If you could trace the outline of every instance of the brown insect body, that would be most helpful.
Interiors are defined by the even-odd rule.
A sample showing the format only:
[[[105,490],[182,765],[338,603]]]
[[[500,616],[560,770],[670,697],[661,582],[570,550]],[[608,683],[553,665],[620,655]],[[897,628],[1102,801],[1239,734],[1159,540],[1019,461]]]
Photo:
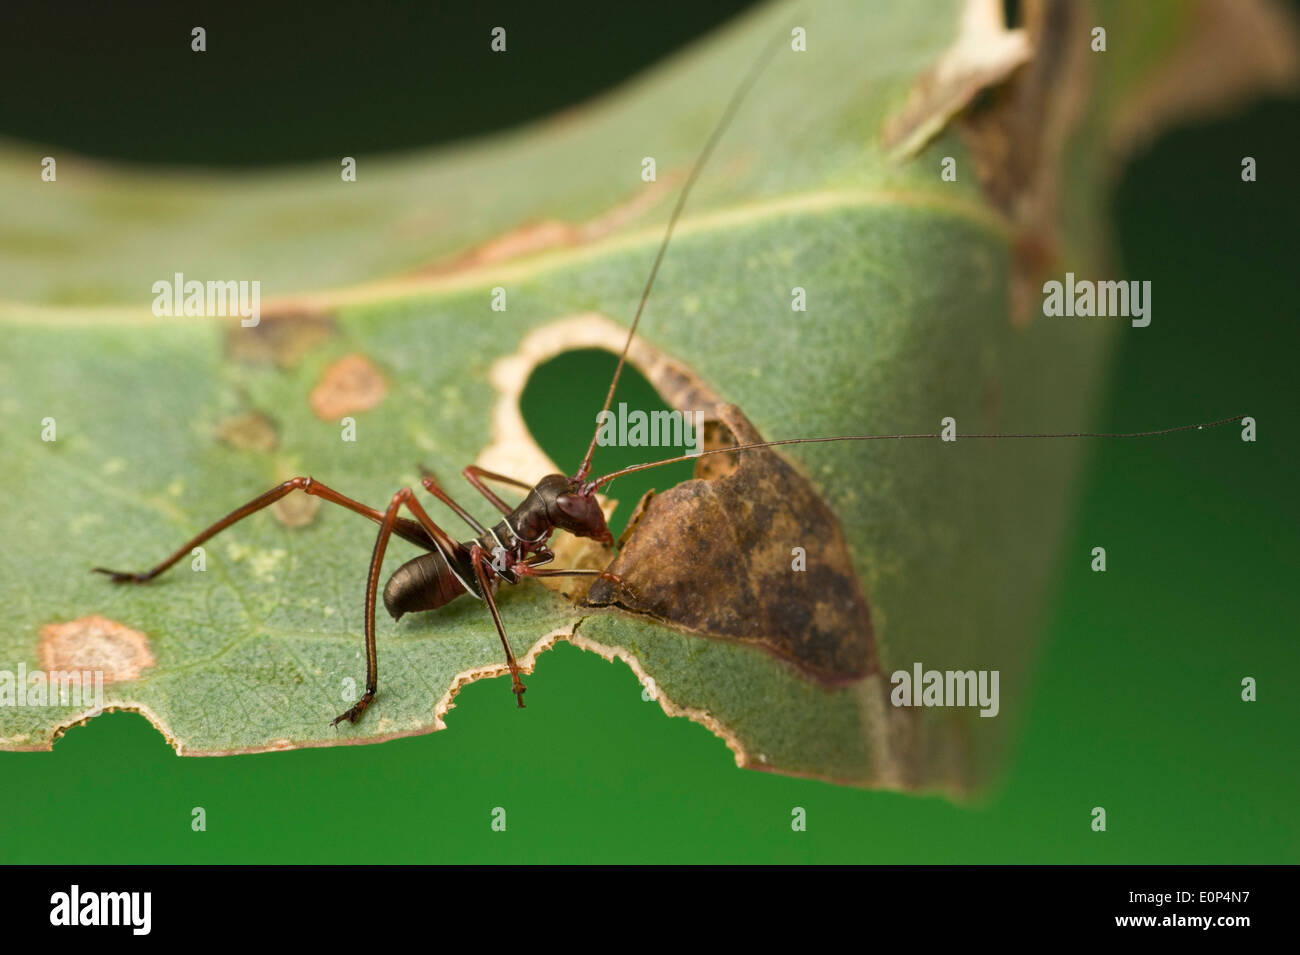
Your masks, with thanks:
[[[93,568],[117,583],[146,583],[164,572],[197,547],[226,528],[299,489],[380,523],[367,580],[365,618],[367,662],[366,691],[354,706],[332,722],[357,722],[377,693],[377,656],[374,619],[379,577],[388,542],[394,534],[430,551],[402,565],[388,580],[383,593],[386,608],[396,619],[407,613],[435,609],[468,592],[487,604],[502,643],[519,707],[523,707],[524,686],[494,598],[499,582],[516,583],[525,576],[602,576],[605,572],[592,569],[537,569],[555,558],[546,543],[557,528],[610,545],[613,539],[595,495],[596,484],[579,476],[549,475],[532,485],[470,465],[462,471],[467,480],[503,514],[504,519],[488,529],[455,502],[424,468],[423,487],[449,507],[479,534],[476,538],[458,543],[431,519],[408,486],[397,492],[384,512],[370,508],[306,476],[286,481],[209,526],[148,572],[135,573]],[[528,495],[512,509],[483,483],[484,478],[527,489]],[[402,506],[416,516],[414,521],[397,515]]]
[[[390,577],[383,591],[384,606],[395,620],[407,613],[437,609],[466,592],[483,600],[472,557],[475,547],[492,557],[487,566],[493,585],[498,581],[515,584],[526,575],[513,569],[521,565],[535,568],[550,562],[555,557],[547,545],[556,528],[611,545],[612,537],[600,508],[589,489],[584,495],[582,483],[558,473],[542,478],[519,506],[477,538],[459,543],[449,555],[433,544],[430,554],[422,554],[405,563]]]

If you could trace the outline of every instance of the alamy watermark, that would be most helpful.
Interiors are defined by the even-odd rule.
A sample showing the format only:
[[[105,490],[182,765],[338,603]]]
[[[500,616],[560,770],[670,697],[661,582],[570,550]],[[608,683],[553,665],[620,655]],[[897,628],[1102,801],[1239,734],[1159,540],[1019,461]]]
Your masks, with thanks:
[[[129,927],[135,936],[148,935],[151,930],[151,891],[94,892],[82,890],[78,884],[72,884],[68,892],[57,892],[50,896],[51,909],[49,919],[51,926],[112,926]]]
[[[999,694],[1000,670],[980,670],[954,671],[924,670],[922,664],[917,661],[911,671],[897,670],[891,676],[892,691],[890,695],[891,703],[897,707],[946,707],[961,706],[980,707],[980,717],[996,717],[1000,709]]]
[[[702,451],[703,411],[628,411],[627,403],[619,403],[617,411],[603,410],[597,416],[597,444],[601,446],[652,447],[682,447],[689,455],[697,455]]]
[[[72,707],[99,712],[103,710],[103,670],[44,671],[37,669],[29,672],[24,664],[20,663],[16,671],[0,670],[0,707]]]
[[[243,327],[254,327],[260,323],[260,280],[212,281],[184,280],[183,273],[177,272],[171,282],[160,280],[152,284],[152,290],[155,296],[152,307],[154,316],[213,316],[218,317],[239,315]]]
[[[1043,284],[1043,315],[1049,317],[1130,317],[1132,327],[1148,327],[1151,321],[1151,281],[1108,281],[1076,280],[1073,272],[1067,272],[1064,283],[1052,279]]]

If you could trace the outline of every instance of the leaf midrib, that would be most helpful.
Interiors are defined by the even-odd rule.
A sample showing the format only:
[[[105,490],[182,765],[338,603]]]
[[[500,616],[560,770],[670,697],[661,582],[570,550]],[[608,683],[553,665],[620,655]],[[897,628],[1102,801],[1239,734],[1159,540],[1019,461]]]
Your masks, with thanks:
[[[310,293],[300,293],[267,300],[262,306],[262,317],[306,311],[325,312],[345,307],[394,303],[420,298],[431,298],[506,283],[525,282],[541,274],[587,263],[611,255],[655,245],[662,240],[663,224],[657,223],[583,245],[542,252],[501,263],[475,266],[451,274],[397,276]],[[943,215],[981,227],[1002,241],[1010,241],[1011,229],[1006,220],[969,194],[935,190],[886,189],[882,190],[820,190],[728,207],[681,220],[674,231],[674,239],[710,234],[792,215],[816,215],[855,209],[878,208],[909,209]],[[0,324],[78,327],[92,325],[144,326],[174,322],[174,316],[156,316],[141,306],[52,306],[0,300]],[[191,322],[230,321],[225,317],[201,316],[186,319]]]

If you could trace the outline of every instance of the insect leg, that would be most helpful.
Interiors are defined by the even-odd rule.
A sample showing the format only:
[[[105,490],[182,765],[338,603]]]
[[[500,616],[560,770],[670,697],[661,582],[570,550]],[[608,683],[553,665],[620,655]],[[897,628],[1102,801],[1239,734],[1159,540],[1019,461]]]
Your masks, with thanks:
[[[423,476],[421,481],[425,489],[450,508],[480,536],[488,533],[487,528],[483,525],[456,502],[441,488],[432,472],[421,464],[419,468]]]
[[[640,603],[640,597],[621,576],[605,570],[572,568],[538,569],[537,562],[531,563],[521,562],[514,565],[511,569],[517,576],[544,577],[585,576],[597,577],[613,581],[625,590],[636,600]]]
[[[594,569],[538,569],[532,565],[519,563],[511,569],[522,576],[543,577],[576,576],[614,576],[603,571]]]
[[[556,557],[549,547],[541,546],[536,552],[525,559],[526,566],[537,567],[552,562]]]
[[[372,555],[367,581],[365,601],[365,635],[367,667],[365,692],[355,705],[331,722],[332,727],[345,720],[355,724],[371,703],[377,690],[377,653],[375,627],[375,612],[379,579],[388,542],[399,521],[398,510],[405,504],[419,520],[418,527],[431,538],[450,562],[461,546],[431,520],[415,498],[411,488],[402,488],[393,497],[383,517]]]
[[[201,532],[149,571],[137,573],[116,571],[100,567],[93,568],[94,572],[109,575],[113,583],[140,583],[147,582],[165,571],[196,547],[233,524],[279,500],[295,490],[300,490],[346,508],[377,523],[384,521],[383,513],[351,499],[308,476],[299,476],[286,481],[237,509]],[[432,549],[433,542],[421,527],[413,521],[397,518],[393,529],[398,535],[419,546]]]
[[[509,515],[514,511],[493,492],[482,483],[482,479],[492,480],[518,487],[528,491],[532,490],[531,486],[519,480],[484,470],[476,466],[471,465],[463,469],[462,473],[468,482],[505,515]]]
[[[375,602],[378,586],[378,581],[386,548],[397,519],[397,513],[403,498],[403,492],[410,494],[409,489],[404,489],[394,495],[383,517],[373,551],[367,581],[364,616],[366,655],[366,688],[362,697],[348,710],[331,721],[331,726],[336,726],[345,719],[354,724],[366,710],[373,699],[377,689],[377,652],[375,640]]]
[[[517,698],[519,708],[524,708],[523,695],[526,689],[520,678],[517,662],[508,641],[485,566],[486,552],[475,544],[471,549],[471,559],[479,584],[504,648],[512,679],[512,689]]]

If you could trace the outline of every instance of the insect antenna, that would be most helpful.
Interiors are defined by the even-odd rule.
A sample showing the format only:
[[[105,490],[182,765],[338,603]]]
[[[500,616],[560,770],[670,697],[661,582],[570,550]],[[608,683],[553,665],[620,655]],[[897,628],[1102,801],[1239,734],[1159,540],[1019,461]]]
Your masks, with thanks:
[[[900,434],[849,435],[812,438],[800,438],[748,444],[708,450],[631,466],[609,473],[588,483],[586,487],[593,490],[605,485],[621,475],[713,454],[739,452],[784,445],[849,441],[926,439],[943,438],[942,433],[906,433]],[[1037,439],[1060,438],[1142,438],[1216,427],[1243,420],[1244,414],[1214,421],[1139,432],[985,433],[959,435],[963,439]]]
[[[602,417],[609,409],[645,307],[675,228],[695,183],[719,141],[786,35],[782,32],[774,36],[756,59],[732,95],[694,163],[673,208],[639,301],[584,459],[573,479],[583,482],[583,493],[590,493],[623,475],[712,454],[741,452],[785,445],[853,441],[928,439],[943,438],[942,433],[924,433],[849,435],[814,438],[799,438],[749,444],[691,453],[623,468],[586,482],[598,441]],[[960,435],[964,439],[1132,438],[1143,438],[1221,426],[1242,420],[1245,414],[1215,421],[1140,432],[981,433]]]
[[[769,62],[775,49],[787,35],[788,31],[775,35],[764,48],[734,92],[692,167],[669,218],[667,226],[642,293],[621,354],[610,384],[602,410],[597,416],[597,424],[582,464],[575,476],[575,480],[583,480],[589,472],[600,431],[601,418],[609,409],[632,342],[677,222],[693,187],[707,161],[744,100]]]

